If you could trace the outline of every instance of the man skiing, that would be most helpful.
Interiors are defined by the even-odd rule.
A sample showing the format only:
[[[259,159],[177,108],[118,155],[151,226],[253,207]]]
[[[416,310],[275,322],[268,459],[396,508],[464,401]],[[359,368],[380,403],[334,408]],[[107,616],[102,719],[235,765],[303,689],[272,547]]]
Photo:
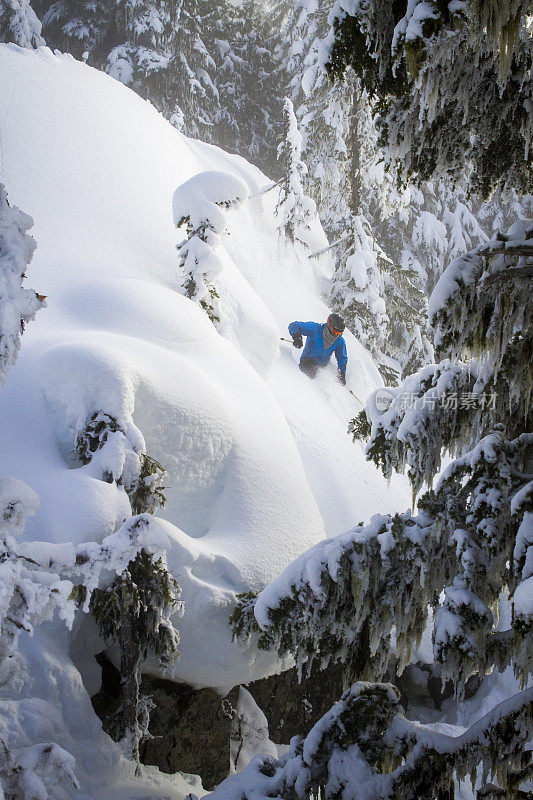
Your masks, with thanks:
[[[337,314],[333,313],[329,315],[326,323],[306,322],[294,321],[287,327],[292,337],[293,345],[298,349],[303,347],[303,341],[302,336],[306,336],[306,341],[299,365],[300,370],[310,378],[315,378],[319,369],[324,368],[329,362],[332,353],[334,352],[337,361],[339,381],[346,386],[347,351],[345,341],[342,335],[345,327],[343,319]]]

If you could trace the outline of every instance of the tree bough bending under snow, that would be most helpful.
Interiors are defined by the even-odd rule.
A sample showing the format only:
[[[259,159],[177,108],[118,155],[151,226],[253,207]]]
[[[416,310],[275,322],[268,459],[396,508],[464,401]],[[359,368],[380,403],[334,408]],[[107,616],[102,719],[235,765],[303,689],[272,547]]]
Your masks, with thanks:
[[[177,188],[172,201],[174,223],[178,228],[186,224],[187,238],[178,245],[181,292],[201,306],[213,323],[220,322],[221,311],[218,301],[219,297],[214,282],[224,265],[217,251],[221,246],[221,236],[225,228],[225,218],[224,209],[234,206],[238,206],[248,198],[248,189],[244,181],[233,175],[216,171],[207,171],[196,175]]]
[[[524,759],[524,749],[533,720],[533,688],[497,706],[461,736],[448,736],[406,719],[402,712],[397,691],[391,684],[355,683],[316,724],[305,739],[293,737],[288,753],[277,759],[266,756],[256,757],[241,774],[229,777],[207,797],[213,800],[296,800],[316,796],[329,800],[421,800],[439,800],[453,796],[453,776],[475,778],[477,767],[483,762],[483,781],[492,775],[509,788],[506,797],[512,798],[519,783],[531,775],[530,752]]]
[[[347,66],[352,67],[375,102],[374,112],[382,137],[382,143],[402,180],[428,180],[433,176],[458,178],[470,168],[473,187],[483,196],[488,196],[496,186],[527,192],[531,186],[532,164],[531,142],[533,129],[531,68],[533,57],[533,38],[531,34],[531,6],[529,0],[477,2],[473,0],[445,3],[434,0],[405,0],[395,3],[384,0],[336,0],[330,16],[329,58],[327,69],[334,76],[342,76]]]

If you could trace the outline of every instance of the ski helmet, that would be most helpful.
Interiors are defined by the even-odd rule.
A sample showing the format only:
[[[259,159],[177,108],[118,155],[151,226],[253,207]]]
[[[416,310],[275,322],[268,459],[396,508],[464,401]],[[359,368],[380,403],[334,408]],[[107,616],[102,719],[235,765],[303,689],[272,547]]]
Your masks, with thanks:
[[[342,334],[345,328],[345,325],[343,320],[337,313],[333,313],[328,316],[327,321],[328,328],[336,333]]]

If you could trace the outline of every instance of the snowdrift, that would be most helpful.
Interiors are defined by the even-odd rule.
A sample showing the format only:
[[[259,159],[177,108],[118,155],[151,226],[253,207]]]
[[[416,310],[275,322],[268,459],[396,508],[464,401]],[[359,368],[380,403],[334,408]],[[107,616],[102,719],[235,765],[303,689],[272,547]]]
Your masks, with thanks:
[[[167,468],[167,503],[161,523],[176,545],[168,560],[183,588],[186,615],[180,622],[182,656],[176,667],[176,679],[225,688],[277,668],[267,656],[244,651],[230,641],[227,619],[235,592],[263,587],[293,558],[326,535],[336,534],[374,513],[408,505],[404,484],[391,491],[346,434],[346,422],[359,407],[334,378],[334,366],[313,384],[296,369],[294,349],[278,340],[292,319],[322,319],[328,311],[318,296],[316,267],[278,244],[272,192],[227,212],[227,228],[219,255],[225,267],[217,283],[223,315],[218,333],[201,308],[178,293],[175,244],[181,239],[172,222],[172,198],[175,188],[199,172],[219,169],[244,181],[253,197],[269,180],[243,159],[181,136],[148,104],[118,82],[67,56],[53,55],[46,47],[35,53],[4,45],[0,52],[0,115],[3,120],[1,175],[11,201],[33,216],[37,249],[31,267],[31,285],[48,297],[48,306],[25,333],[21,357],[0,396],[0,473],[20,478],[38,492],[42,504],[25,535],[58,542],[102,539],[129,515],[125,491],[95,478],[87,468],[73,469],[69,456],[77,422],[96,409],[132,421],[144,437],[147,452]],[[381,381],[367,352],[348,334],[349,361],[348,382],[363,400]],[[316,248],[324,244],[323,232],[316,225]]]
[[[347,422],[360,408],[336,381],[334,365],[312,383],[297,370],[297,352],[280,341],[292,319],[324,319],[328,312],[317,287],[327,278],[328,263],[304,260],[277,242],[274,192],[253,198],[270,181],[243,159],[180,135],[146,102],[111,78],[65,55],[0,46],[0,177],[11,201],[33,217],[37,249],[29,271],[30,285],[49,299],[25,334],[20,357],[0,395],[0,474],[22,479],[39,494],[41,507],[26,528],[26,538],[57,542],[99,540],[114,531],[130,513],[125,490],[96,478],[89,467],[74,467],[71,455],[77,424],[98,409],[121,418],[140,431],[148,453],[165,466],[167,504],[158,521],[173,544],[167,559],[182,588],[186,614],[179,622],[182,655],[173,672],[176,680],[225,689],[281,668],[272,656],[232,643],[227,622],[236,592],[261,589],[295,557],[327,535],[335,535],[378,512],[402,510],[410,504],[407,483],[397,478],[390,488],[346,434]],[[227,224],[218,253],[224,267],[216,282],[223,314],[217,331],[201,308],[179,293],[175,246],[182,238],[172,222],[172,197],[177,186],[207,169],[227,172],[246,183],[250,197],[241,208],[227,210]],[[43,685],[43,698],[61,704],[72,691],[83,706],[75,729],[79,732],[92,713],[65,650],[67,636],[52,627],[41,652],[51,652],[54,636],[59,648],[54,692]],[[363,401],[382,382],[369,355],[348,333],[348,383]],[[85,621],[70,645],[80,669],[89,692],[98,689],[98,671],[90,655],[103,647]],[[326,242],[319,224],[314,232],[318,250]],[[71,714],[55,727],[70,727]],[[77,751],[65,733],[64,747]]]

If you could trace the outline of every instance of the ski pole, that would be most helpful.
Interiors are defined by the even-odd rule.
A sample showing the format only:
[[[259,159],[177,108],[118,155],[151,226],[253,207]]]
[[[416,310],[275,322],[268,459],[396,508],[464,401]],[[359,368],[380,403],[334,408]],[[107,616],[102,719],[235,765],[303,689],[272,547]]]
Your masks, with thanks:
[[[293,341],[283,337],[280,337],[280,340],[283,341],[293,344]]]
[[[364,405],[362,402],[352,390],[347,386],[345,388],[348,390],[361,405],[364,409]]]

